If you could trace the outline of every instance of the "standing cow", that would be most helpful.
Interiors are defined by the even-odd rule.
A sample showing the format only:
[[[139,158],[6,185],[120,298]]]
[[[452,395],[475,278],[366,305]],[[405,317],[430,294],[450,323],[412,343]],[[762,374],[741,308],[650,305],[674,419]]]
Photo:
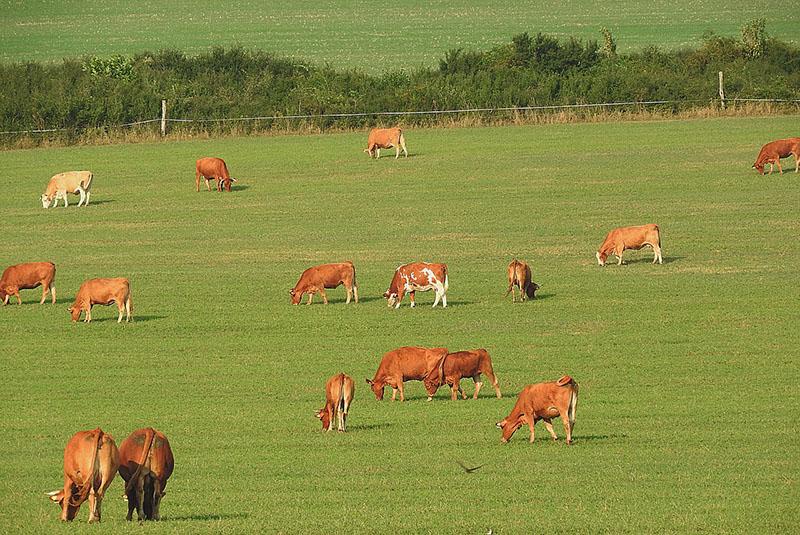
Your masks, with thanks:
[[[85,312],[85,322],[91,322],[91,307],[96,304],[105,305],[117,304],[119,313],[118,324],[122,322],[123,312],[126,312],[126,322],[130,322],[132,306],[129,280],[125,278],[100,278],[85,280],[80,287],[72,306],[68,308],[73,322],[77,322],[80,318],[81,312]]]
[[[558,440],[551,422],[553,418],[561,417],[565,428],[567,444],[572,444],[572,433],[574,429],[578,391],[578,385],[570,376],[564,375],[558,381],[528,385],[521,391],[514,407],[509,415],[495,425],[502,430],[501,443],[507,443],[516,430],[526,423],[529,425],[530,433],[529,442],[534,443],[534,425],[540,419],[544,421],[545,426],[553,440]]]
[[[9,298],[14,295],[20,304],[22,303],[19,290],[32,289],[42,285],[42,295],[40,305],[45,302],[48,290],[51,294],[52,303],[56,304],[56,293],[54,285],[55,271],[55,265],[51,262],[36,262],[14,265],[6,268],[0,278],[0,298],[4,305],[8,304]]]
[[[137,512],[138,520],[160,520],[160,502],[166,493],[165,488],[174,468],[174,459],[168,439],[163,433],[152,428],[144,428],[133,431],[121,444],[119,450],[119,472],[125,483],[125,493],[128,503],[127,520],[131,522],[134,508]]]
[[[326,395],[326,402],[325,406],[317,411],[316,415],[322,422],[323,430],[328,431],[332,430],[334,417],[338,418],[338,431],[342,432],[346,432],[346,421],[350,405],[354,395],[354,382],[351,377],[343,373],[340,373],[329,378],[325,385]]]
[[[451,386],[451,399],[455,401],[460,392],[464,400],[467,396],[460,387],[460,379],[471,376],[475,385],[473,399],[477,399],[482,386],[481,375],[486,375],[494,388],[498,399],[502,397],[498,381],[494,372],[491,359],[486,349],[476,349],[478,350],[462,351],[447,354],[442,361],[440,369],[434,369],[424,381],[425,388],[431,398],[444,383]]]
[[[397,392],[400,392],[400,401],[404,401],[404,389],[403,382],[411,380],[417,380],[422,381],[435,370],[441,370],[443,360],[449,351],[445,348],[401,347],[384,354],[373,379],[366,379],[367,384],[369,384],[377,400],[382,400],[384,396],[384,389],[387,385],[392,388],[392,401],[395,401]],[[428,394],[428,401],[432,401],[432,395]]]
[[[217,180],[217,191],[222,191],[224,185],[225,191],[231,192],[231,182],[237,182],[237,179],[231,177],[226,164],[221,158],[211,157],[204,157],[196,161],[196,191],[199,191],[201,176],[205,181],[208,191],[210,191],[210,180]]]
[[[766,144],[761,149],[753,166],[760,174],[764,175],[764,166],[769,163],[770,169],[769,175],[773,173],[774,165],[777,164],[780,174],[783,174],[780,159],[789,157],[792,154],[795,158],[796,167],[795,172],[800,171],[800,137],[777,140]]]
[[[513,259],[509,265],[507,270],[508,284],[508,288],[505,297],[507,297],[508,293],[512,293],[512,302],[515,302],[515,297],[514,288],[517,287],[519,289],[522,301],[535,298],[535,292],[541,287],[532,281],[531,269],[526,262]]]
[[[89,171],[72,171],[54,175],[50,180],[45,191],[41,196],[43,208],[48,208],[52,202],[54,207],[57,207],[59,198],[64,200],[64,208],[68,206],[67,194],[72,193],[81,195],[77,206],[87,206],[89,202],[93,177],[93,173]]]
[[[405,157],[408,157],[403,131],[399,128],[375,128],[370,131],[368,139],[368,146],[364,151],[372,158],[374,153],[375,160],[380,158],[380,150],[383,148],[387,149],[394,147],[396,150],[396,159],[399,158],[401,148]]]
[[[349,262],[318,265],[305,270],[294,288],[289,291],[293,305],[299,304],[304,294],[308,294],[307,304],[311,304],[314,294],[319,291],[325,305],[329,303],[324,289],[334,289],[343,284],[347,293],[346,304],[350,303],[351,297],[355,296],[355,302],[358,303],[358,291],[353,263]]]
[[[618,260],[618,266],[624,262],[622,256],[624,250],[638,250],[646,246],[652,247],[654,254],[653,264],[657,263],[662,264],[662,258],[660,232],[658,225],[654,224],[647,224],[647,225],[617,228],[607,234],[604,241],[598,250],[596,254],[597,261],[600,266],[604,266],[609,255],[614,254]]]
[[[389,307],[399,308],[405,293],[409,293],[411,307],[415,307],[415,291],[435,290],[434,308],[441,300],[443,309],[447,307],[446,293],[449,286],[448,274],[446,264],[418,262],[398,266],[388,289],[384,294]]]
[[[82,503],[89,499],[90,508],[88,522],[101,521],[101,504],[106,490],[116,475],[119,465],[119,456],[117,448],[111,435],[104,433],[99,427],[91,431],[81,431],[72,436],[64,451],[64,484],[63,489],[48,493],[49,498],[62,508],[61,520],[70,521],[75,518]]]

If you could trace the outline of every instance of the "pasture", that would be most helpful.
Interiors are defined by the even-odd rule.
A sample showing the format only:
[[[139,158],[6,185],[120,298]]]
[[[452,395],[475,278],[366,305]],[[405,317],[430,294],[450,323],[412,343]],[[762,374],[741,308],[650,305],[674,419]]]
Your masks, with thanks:
[[[797,133],[798,116],[407,131],[409,158],[372,160],[362,153],[367,133],[247,138],[0,152],[5,181],[0,266],[41,259],[56,262],[58,304],[38,306],[39,290],[23,292],[24,305],[1,308],[4,440],[0,444],[0,532],[87,532],[85,503],[74,526],[60,527],[57,508],[43,494],[62,485],[62,449],[74,431],[100,426],[120,443],[132,430],[151,424],[169,436],[177,463],[161,509],[164,520],[147,531],[196,533],[281,532],[519,533],[569,531],[789,532],[797,528],[798,515],[798,313],[800,175],[760,176],[750,167],[762,143]],[[376,402],[366,384],[384,352],[402,345],[446,346],[452,350],[483,347],[490,351],[504,396],[498,401],[487,383],[479,400],[451,402],[445,387],[427,404],[421,382],[407,384],[407,402]],[[495,423],[507,415],[524,384],[556,379],[567,372],[580,384],[574,447],[566,447],[561,420],[554,423],[561,440],[553,444],[540,422],[534,445],[523,428],[503,447]],[[419,294],[417,309],[388,310],[382,297],[396,265],[418,259],[449,264],[448,309],[431,309],[432,293]],[[292,307],[287,292],[309,265],[343,260],[354,261],[362,302],[345,306],[343,289],[327,291],[331,304]],[[130,277],[135,322],[118,326],[115,307],[95,307],[92,324],[70,324],[67,308],[82,280],[98,277]],[[611,227],[657,222],[662,228],[664,264],[652,266],[650,250],[626,253],[627,266],[596,266],[595,251]],[[324,404],[324,380],[342,370],[357,381],[346,434],[323,434],[313,412]],[[42,210],[39,196],[52,173],[87,168],[95,173],[90,206]],[[231,193],[194,192],[194,160],[206,155],[222,156],[239,182]],[[541,288],[536,300],[521,304],[504,298],[506,265],[514,256],[528,261]],[[102,533],[129,533],[121,479],[115,479],[103,505]],[[456,462],[484,467],[467,475]]]
[[[669,49],[698,45],[704,32],[711,29],[722,35],[738,36],[740,27],[752,19],[766,17],[768,34],[797,43],[798,13],[778,1],[743,2],[672,0],[654,5],[631,0],[592,2],[527,1],[501,4],[487,0],[478,1],[412,0],[399,4],[377,4],[356,0],[344,0],[311,4],[304,2],[224,2],[217,0],[158,2],[129,2],[113,0],[97,3],[68,0],[60,2],[0,2],[0,61],[58,60],[65,56],[127,54],[173,47],[194,54],[214,46],[260,48],[277,54],[322,64],[327,62],[336,68],[353,67],[375,72],[436,65],[448,50],[456,48],[483,50],[508,42],[513,34],[542,32],[565,38],[572,36],[600,40],[600,27],[611,29],[622,53],[655,44]]]

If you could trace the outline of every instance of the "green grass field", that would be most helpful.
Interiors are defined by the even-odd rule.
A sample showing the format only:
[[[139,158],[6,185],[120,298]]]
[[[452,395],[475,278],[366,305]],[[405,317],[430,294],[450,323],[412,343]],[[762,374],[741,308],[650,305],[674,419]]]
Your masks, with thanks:
[[[0,61],[56,60],[66,56],[124,54],[172,47],[194,54],[217,45],[251,47],[318,63],[330,62],[335,67],[356,67],[373,72],[434,65],[452,48],[484,50],[508,42],[514,34],[543,32],[563,37],[573,36],[600,40],[599,29],[604,26],[612,30],[621,52],[654,44],[668,48],[698,45],[703,32],[710,29],[722,35],[739,36],[739,28],[749,20],[765,17],[769,34],[797,43],[800,14],[780,1],[741,2],[672,0],[655,5],[633,0],[606,2],[563,2],[554,0],[501,3],[485,0],[476,1],[413,0],[397,4],[378,4],[361,0],[344,0],[311,4],[307,2],[232,2],[213,0],[158,2],[103,1],[19,2],[0,0]]]
[[[60,528],[57,509],[43,494],[61,486],[62,449],[74,431],[100,426],[120,441],[135,428],[151,425],[167,433],[177,461],[162,508],[163,523],[146,527],[150,532],[432,532],[474,533],[707,531],[790,532],[798,526],[798,282],[799,174],[760,176],[750,167],[762,142],[795,133],[798,117],[785,117],[408,131],[409,159],[370,161],[362,151],[365,134],[269,137],[1,152],[6,184],[0,266],[49,259],[57,264],[58,305],[38,305],[39,290],[24,292],[24,305],[0,308],[3,438],[0,448],[0,532],[86,532],[87,506],[80,511],[80,525]],[[428,404],[421,383],[408,383],[406,403],[376,402],[365,384],[386,350],[412,344],[459,348],[488,348],[505,397],[497,401],[488,385],[478,401],[450,402],[445,388]],[[557,378],[567,372],[581,384],[574,444],[552,443],[540,423],[532,446],[524,428],[504,447],[494,423],[507,415],[523,385]],[[417,309],[388,310],[382,297],[397,264],[419,259],[448,263],[450,274],[449,308],[430,309],[433,293],[419,294]],[[328,292],[332,304],[291,307],[287,291],[308,265],[345,259],[355,261],[362,302],[345,306],[343,289]],[[95,307],[93,324],[71,324],[66,310],[82,280],[100,275],[131,278],[135,323],[117,325],[115,308]],[[627,253],[628,265],[597,267],[593,254],[610,227],[649,222],[661,224],[665,264],[652,266],[650,251]],[[323,404],[325,379],[342,370],[358,381],[347,434],[323,434],[313,412]],[[53,172],[86,168],[96,172],[91,206],[42,210],[38,197]],[[194,190],[193,161],[203,155],[223,156],[241,185],[230,194]],[[541,297],[523,305],[503,298],[506,265],[514,256],[530,261]],[[115,480],[104,503],[103,533],[128,533],[120,479]],[[464,474],[455,461],[486,465],[473,475]]]

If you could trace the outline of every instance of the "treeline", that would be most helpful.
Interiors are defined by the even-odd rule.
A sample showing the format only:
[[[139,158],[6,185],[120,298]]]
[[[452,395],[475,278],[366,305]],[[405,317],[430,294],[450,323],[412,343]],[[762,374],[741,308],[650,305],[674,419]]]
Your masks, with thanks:
[[[562,40],[543,34],[514,36],[511,42],[487,51],[450,50],[436,67],[374,75],[273,56],[265,51],[217,48],[192,58],[175,49],[126,57],[68,59],[56,64],[30,62],[0,65],[0,131],[59,128],[68,130],[34,137],[40,139],[56,137],[67,142],[81,139],[87,130],[101,134],[108,126],[160,117],[160,99],[168,100],[170,118],[215,119],[271,115],[288,115],[558,105],[628,101],[675,100],[683,103],[667,105],[668,110],[715,105],[718,101],[717,73],[724,70],[726,98],[800,99],[800,47],[767,37],[762,19],[743,26],[740,39],[706,34],[699,48],[669,51],[651,47],[632,53],[618,54],[612,34],[603,28],[600,41]],[[358,127],[395,120],[406,125],[438,122],[442,117],[409,115],[390,119],[373,116],[349,118],[318,118],[290,124],[319,127]],[[290,122],[282,119],[253,122],[215,122],[176,124],[169,127],[218,133],[286,128]],[[2,135],[0,143],[13,143],[17,136]]]

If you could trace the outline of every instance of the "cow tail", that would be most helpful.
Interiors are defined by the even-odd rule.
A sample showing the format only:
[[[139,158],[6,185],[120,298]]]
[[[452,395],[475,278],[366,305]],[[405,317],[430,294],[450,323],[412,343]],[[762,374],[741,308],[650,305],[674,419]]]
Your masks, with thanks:
[[[340,391],[338,403],[338,410],[343,413],[345,409],[345,396],[344,392],[345,380],[345,374],[341,372],[340,377]]]
[[[661,242],[661,234],[660,229],[658,225],[655,225],[656,231],[657,231],[658,241],[658,245],[660,249],[662,247]]]
[[[90,190],[93,179],[93,173],[90,172],[87,180],[83,187],[83,188],[86,192]]]
[[[152,453],[152,447],[155,441],[155,430],[152,428],[145,428],[145,434],[144,445],[141,456],[138,462],[137,469],[126,484],[125,487],[126,496],[136,483],[141,474],[143,467]]]
[[[578,397],[578,392],[579,388],[577,383],[573,380],[570,384],[571,389],[569,407],[568,411],[569,415],[570,428],[574,429],[575,422],[576,416],[576,409]]]
[[[75,507],[79,507],[88,497],[93,487],[97,470],[96,466],[97,462],[97,454],[103,434],[102,430],[99,427],[94,430],[95,434],[95,439],[91,462],[90,474],[77,494],[73,494],[70,498],[69,505]]]

